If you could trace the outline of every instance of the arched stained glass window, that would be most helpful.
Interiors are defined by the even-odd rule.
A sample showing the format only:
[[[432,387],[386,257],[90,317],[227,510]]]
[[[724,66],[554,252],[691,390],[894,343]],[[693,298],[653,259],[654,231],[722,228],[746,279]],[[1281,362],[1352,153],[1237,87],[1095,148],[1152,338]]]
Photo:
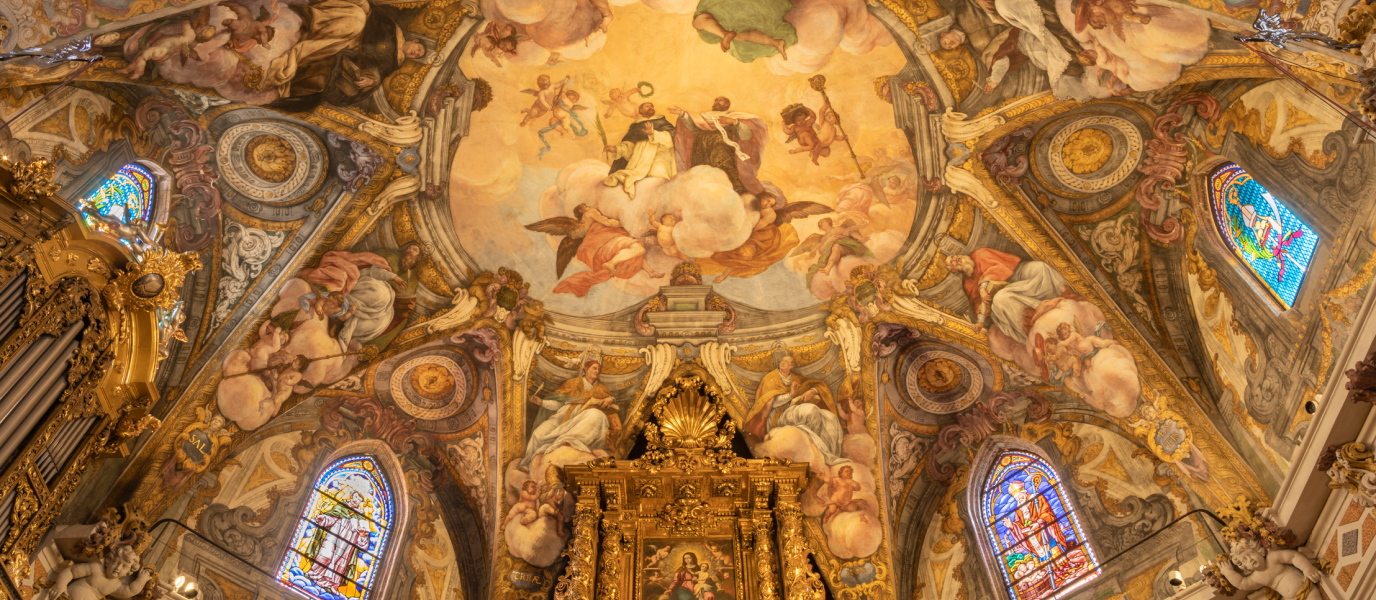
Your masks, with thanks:
[[[135,163],[131,163],[124,166],[108,179],[93,193],[81,203],[103,216],[112,217],[126,224],[135,225],[145,225],[150,223],[154,194],[153,190],[154,176],[147,168]]]
[[[393,494],[377,462],[366,456],[355,456],[339,460],[328,466],[318,479],[277,574],[279,582],[311,597],[323,600],[367,600],[379,575],[394,517]]]
[[[1010,598],[1014,600],[1042,600],[1060,598],[1076,587],[1093,579],[1100,573],[1097,559],[1055,470],[1042,458],[1027,452],[1010,449],[996,458],[981,491],[978,511]]]
[[[1210,179],[1210,194],[1213,213],[1222,238],[1234,253],[1286,309],[1292,307],[1318,244],[1318,236],[1282,202],[1275,198],[1237,164],[1227,164],[1215,171]]]

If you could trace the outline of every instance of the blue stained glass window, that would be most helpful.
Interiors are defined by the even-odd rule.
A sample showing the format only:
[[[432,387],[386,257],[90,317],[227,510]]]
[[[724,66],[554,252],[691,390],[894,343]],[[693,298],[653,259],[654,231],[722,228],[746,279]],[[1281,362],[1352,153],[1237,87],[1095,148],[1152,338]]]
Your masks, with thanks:
[[[1060,598],[1075,588],[1094,579],[1100,574],[1099,563],[1056,472],[1047,462],[1032,454],[1015,450],[1005,452],[996,459],[983,488],[978,512],[991,543],[1004,585],[1012,600],[1044,600]]]
[[[382,563],[394,518],[393,497],[389,486],[377,463],[370,457],[356,456],[339,460],[328,466],[318,480],[277,574],[279,582],[310,597],[322,600],[366,600],[373,588]]]
[[[1283,203],[1275,198],[1238,165],[1228,164],[1215,171],[1210,180],[1210,193],[1213,213],[1222,236],[1230,248],[1286,309],[1293,305],[1318,244],[1318,236]]]
[[[83,201],[83,205],[89,206],[101,215],[113,217],[127,224],[146,224],[150,223],[153,195],[153,175],[148,169],[140,165],[132,163],[124,166],[102,184],[96,191]]]

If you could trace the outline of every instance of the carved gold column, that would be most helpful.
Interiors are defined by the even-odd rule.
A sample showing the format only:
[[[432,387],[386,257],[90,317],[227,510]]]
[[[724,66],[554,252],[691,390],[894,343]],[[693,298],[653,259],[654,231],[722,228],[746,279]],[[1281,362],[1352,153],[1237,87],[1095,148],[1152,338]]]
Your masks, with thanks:
[[[600,515],[598,486],[593,483],[579,486],[578,498],[573,519],[572,535],[568,545],[563,554],[569,561],[564,575],[560,577],[556,586],[554,596],[556,600],[592,600],[596,576],[595,561]]]
[[[602,521],[602,552],[600,562],[600,569],[597,576],[597,590],[596,599],[601,600],[618,600],[621,581],[620,567],[622,560],[622,534],[620,521],[607,516]]]
[[[782,577],[785,596],[786,600],[822,600],[824,593],[823,584],[808,559],[811,550],[803,530],[802,511],[797,499],[797,481],[786,480],[777,482],[778,496],[775,511],[777,522],[779,544],[783,554],[783,572]]]

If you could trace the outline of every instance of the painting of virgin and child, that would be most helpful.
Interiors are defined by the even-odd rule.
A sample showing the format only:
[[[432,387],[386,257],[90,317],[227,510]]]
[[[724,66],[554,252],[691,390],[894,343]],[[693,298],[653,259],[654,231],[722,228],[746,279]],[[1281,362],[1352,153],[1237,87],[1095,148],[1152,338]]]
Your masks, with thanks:
[[[736,596],[736,572],[732,541],[728,539],[686,542],[677,540],[651,540],[643,546],[641,566],[644,574],[640,600],[734,600]]]

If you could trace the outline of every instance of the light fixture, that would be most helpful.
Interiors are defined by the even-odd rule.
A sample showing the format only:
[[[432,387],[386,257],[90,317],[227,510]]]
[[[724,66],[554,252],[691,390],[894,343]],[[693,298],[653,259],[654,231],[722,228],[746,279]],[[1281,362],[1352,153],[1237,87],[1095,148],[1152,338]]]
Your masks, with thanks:
[[[1184,583],[1182,575],[1179,570],[1176,570],[1171,573],[1169,581],[1170,584],[1175,587],[1180,587]]]
[[[178,576],[174,581],[173,587],[175,591],[180,591],[182,585],[184,584],[185,580],[185,576]]]

